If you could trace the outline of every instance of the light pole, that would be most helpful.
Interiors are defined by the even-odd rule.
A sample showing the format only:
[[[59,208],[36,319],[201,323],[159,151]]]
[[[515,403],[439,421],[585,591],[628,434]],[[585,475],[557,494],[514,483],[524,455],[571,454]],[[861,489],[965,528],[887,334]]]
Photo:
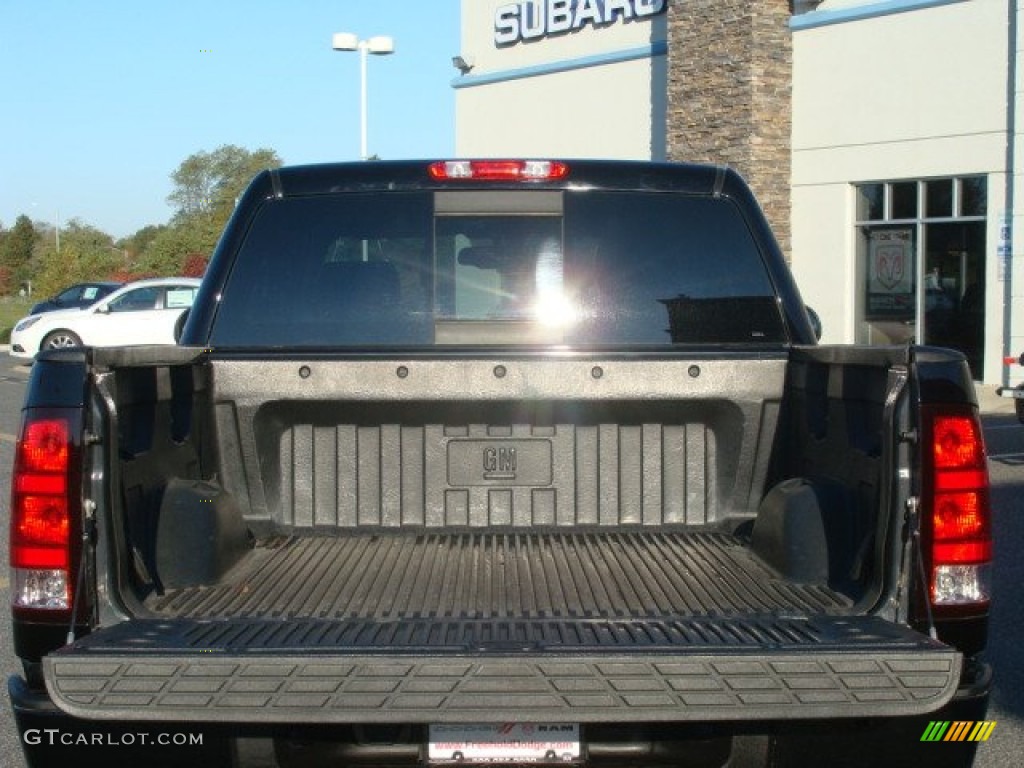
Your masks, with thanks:
[[[360,123],[361,135],[360,154],[363,161],[368,160],[367,129],[367,78],[366,71],[367,54],[386,55],[394,53],[395,47],[393,38],[386,36],[375,36],[365,40],[359,40],[358,36],[353,33],[334,33],[332,40],[332,49],[339,51],[358,51],[360,55]]]

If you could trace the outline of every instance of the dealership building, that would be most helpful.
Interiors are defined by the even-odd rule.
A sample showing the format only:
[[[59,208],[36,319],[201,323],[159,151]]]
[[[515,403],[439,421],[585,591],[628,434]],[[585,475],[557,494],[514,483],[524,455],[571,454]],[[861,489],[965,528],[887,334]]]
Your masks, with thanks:
[[[1017,0],[756,0],[462,0],[461,48],[456,59],[456,152],[461,156],[599,157],[725,163],[746,177],[765,209],[807,301],[821,317],[824,343],[902,343],[912,339],[964,350],[977,379],[989,384],[1017,383],[1024,375],[1020,366],[1005,366],[1004,357],[1024,352],[1024,257],[1014,245],[1013,232],[1024,232],[1024,151],[1017,108],[1024,75],[1018,69],[1021,32]]]

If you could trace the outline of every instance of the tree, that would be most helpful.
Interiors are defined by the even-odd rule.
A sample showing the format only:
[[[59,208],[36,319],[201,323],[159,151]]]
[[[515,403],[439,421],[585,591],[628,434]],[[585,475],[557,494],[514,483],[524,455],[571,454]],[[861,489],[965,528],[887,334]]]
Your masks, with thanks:
[[[115,246],[123,249],[127,253],[130,260],[137,260],[157,236],[167,229],[167,225],[147,225],[129,236],[118,241]]]
[[[7,295],[14,292],[13,278],[9,269],[4,265],[0,259],[0,295]],[[0,221],[0,254],[4,253],[8,234]]]
[[[194,253],[188,256],[180,272],[182,276],[200,278],[203,276],[208,265],[208,258],[202,254]]]
[[[176,208],[175,221],[199,215],[211,215],[223,224],[233,208],[235,201],[255,175],[263,169],[281,167],[282,161],[274,150],[263,148],[252,151],[233,145],[223,145],[211,152],[201,151],[187,157],[171,175],[174,188],[167,201]]]
[[[157,233],[146,243],[139,259],[139,268],[150,273],[180,276],[186,269],[197,270],[198,259],[209,258],[238,198],[255,175],[263,169],[280,167],[282,161],[274,150],[264,148],[252,151],[233,145],[224,145],[210,152],[200,151],[186,158],[171,175],[174,188],[167,201],[177,208],[170,225]]]
[[[197,254],[209,259],[220,233],[220,228],[212,216],[201,216],[197,215],[177,222],[161,231],[148,245],[137,261],[137,269],[148,274],[169,276],[183,274],[183,270],[190,256]]]
[[[24,215],[18,216],[12,229],[5,233],[0,251],[0,265],[6,272],[10,285],[4,286],[8,292],[21,281],[28,278],[33,254],[33,249],[38,239],[38,234],[30,219]]]
[[[40,256],[38,270],[35,279],[35,290],[40,295],[53,295],[68,285],[77,282],[107,279],[126,265],[126,253],[116,246],[111,236],[74,218],[62,228],[60,252],[56,250],[55,243],[47,243]]]

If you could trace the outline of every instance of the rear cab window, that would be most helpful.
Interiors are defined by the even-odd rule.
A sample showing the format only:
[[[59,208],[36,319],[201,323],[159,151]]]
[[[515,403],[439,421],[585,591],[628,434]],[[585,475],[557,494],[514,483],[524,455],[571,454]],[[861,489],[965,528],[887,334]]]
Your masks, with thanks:
[[[712,343],[777,344],[787,340],[774,289],[755,242],[739,210],[728,198],[655,192],[499,189],[356,193],[267,200],[255,217],[223,292],[209,341],[216,347],[361,347],[520,344],[595,346]]]

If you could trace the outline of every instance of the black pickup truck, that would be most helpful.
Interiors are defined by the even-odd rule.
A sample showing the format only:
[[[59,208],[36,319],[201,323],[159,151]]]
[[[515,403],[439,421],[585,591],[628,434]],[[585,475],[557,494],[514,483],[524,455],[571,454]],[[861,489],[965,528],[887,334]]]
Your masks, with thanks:
[[[64,350],[41,354],[32,369],[12,482],[11,551],[14,643],[25,672],[8,680],[12,704],[29,765],[237,765],[309,766],[522,763],[704,766],[840,764],[969,764],[975,743],[932,743],[937,722],[982,720],[992,679],[984,660],[992,544],[986,459],[970,374],[961,354],[928,347],[818,346],[814,327],[772,234],[745,183],[729,169],[708,166],[592,161],[464,161],[329,164],[267,171],[253,181],[224,232],[176,347]]]

